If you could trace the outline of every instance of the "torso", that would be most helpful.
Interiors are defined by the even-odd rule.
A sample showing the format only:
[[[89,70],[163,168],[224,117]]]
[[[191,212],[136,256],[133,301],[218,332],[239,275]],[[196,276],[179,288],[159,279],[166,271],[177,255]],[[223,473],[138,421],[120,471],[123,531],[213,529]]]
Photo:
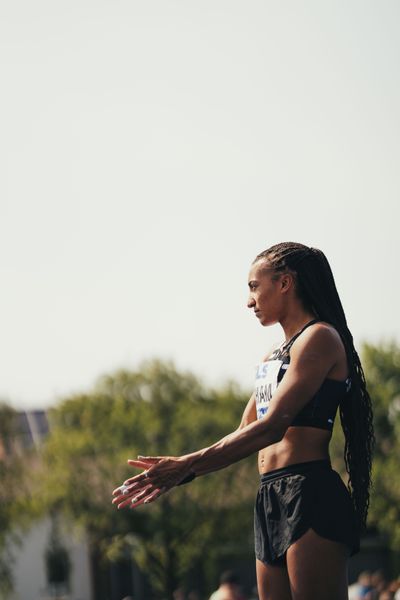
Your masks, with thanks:
[[[329,444],[332,434],[329,430],[306,426],[294,426],[288,428],[282,440],[261,450],[258,457],[258,467],[261,475],[275,469],[281,468],[292,464],[323,459],[329,459]],[[338,360],[328,374],[329,379],[338,381],[342,381],[348,377],[348,368],[345,350],[342,344],[341,350],[338,351]]]
[[[313,427],[289,427],[282,440],[259,451],[258,460],[259,473],[263,474],[275,469],[281,468],[292,464],[329,458],[329,444],[331,437],[331,432]]]

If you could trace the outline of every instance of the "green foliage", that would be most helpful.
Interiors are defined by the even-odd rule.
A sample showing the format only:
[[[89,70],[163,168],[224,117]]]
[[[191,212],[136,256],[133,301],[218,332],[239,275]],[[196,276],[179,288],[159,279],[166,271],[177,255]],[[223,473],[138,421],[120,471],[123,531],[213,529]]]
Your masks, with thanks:
[[[189,577],[192,565],[202,563],[204,573],[212,573],[209,563],[225,552],[229,541],[249,552],[252,527],[252,505],[257,483],[254,457],[229,468],[175,489],[150,506],[118,511],[111,504],[111,490],[134,473],[126,461],[139,455],[181,455],[212,443],[237,427],[247,399],[233,383],[218,391],[205,390],[193,375],[178,373],[171,364],[155,361],[143,365],[138,372],[121,371],[101,379],[91,393],[68,398],[50,412],[51,433],[44,448],[44,463],[39,475],[41,493],[36,498],[43,510],[58,509],[82,526],[88,534],[90,542],[109,560],[115,560],[129,551],[142,569],[149,574],[155,594],[170,597],[177,585]]]
[[[373,465],[373,488],[370,509],[370,523],[386,533],[390,544],[393,549],[398,551],[400,543],[400,478],[399,469],[400,447],[400,348],[392,342],[376,346],[365,344],[363,351],[363,361],[369,392],[373,402],[376,443],[376,447]]]
[[[330,444],[329,451],[333,468],[340,474],[346,484],[347,484],[348,480],[348,473],[347,475],[344,459],[344,447],[345,441],[343,431],[340,422],[339,414],[335,420],[334,427]]]
[[[90,393],[72,396],[50,411],[51,432],[38,458],[24,453],[24,464],[17,452],[11,452],[15,433],[15,411],[0,403],[0,438],[3,451],[0,463],[0,598],[6,598],[11,588],[10,561],[11,533],[21,525],[22,515],[39,515],[52,510],[63,514],[82,527],[96,556],[101,555],[105,561],[115,561],[130,554],[150,579],[154,597],[170,597],[177,585],[190,581],[194,566],[206,576],[205,586],[210,587],[220,560],[239,553],[244,559],[252,555],[252,507],[258,479],[254,457],[175,489],[154,504],[133,510],[116,510],[111,503],[111,490],[135,472],[125,462],[139,455],[181,455],[212,443],[237,427],[247,398],[233,383],[217,390],[208,390],[191,374],[177,372],[172,364],[154,361],[144,364],[137,372],[121,371],[101,378]],[[365,344],[363,351],[363,364],[374,409],[374,420],[377,445],[373,467],[373,488],[368,523],[386,533],[391,546],[395,549],[400,545],[400,477],[398,467],[400,452],[400,348],[393,343],[376,346]],[[330,448],[333,465],[346,478],[343,457],[343,435],[337,418]]]
[[[7,599],[11,593],[13,588],[12,567],[12,548],[18,540],[14,529],[20,522],[18,504],[22,489],[22,461],[13,450],[13,446],[16,430],[16,412],[4,402],[0,402],[0,599]]]

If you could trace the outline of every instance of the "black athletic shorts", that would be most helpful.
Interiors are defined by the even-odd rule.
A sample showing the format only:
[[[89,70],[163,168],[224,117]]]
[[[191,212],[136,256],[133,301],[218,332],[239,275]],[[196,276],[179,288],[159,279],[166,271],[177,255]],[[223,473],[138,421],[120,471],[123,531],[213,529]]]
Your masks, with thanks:
[[[339,474],[332,469],[329,460],[318,460],[292,465],[271,471],[261,476],[260,488],[257,495],[254,514],[255,548],[256,558],[267,564],[274,565],[285,564],[287,548],[311,528],[319,535],[330,540],[340,542],[348,546],[350,555],[359,551],[359,538],[354,510],[350,495]]]

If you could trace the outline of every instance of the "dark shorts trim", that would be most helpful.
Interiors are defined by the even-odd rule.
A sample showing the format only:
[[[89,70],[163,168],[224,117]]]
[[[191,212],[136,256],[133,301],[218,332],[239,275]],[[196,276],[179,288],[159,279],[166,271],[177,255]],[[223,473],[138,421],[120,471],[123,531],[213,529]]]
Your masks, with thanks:
[[[356,518],[349,492],[338,473],[332,469],[329,460],[319,460],[291,465],[271,471],[261,476],[260,487],[257,495],[254,513],[255,550],[256,558],[267,564],[285,564],[287,548],[311,528],[319,535],[330,540],[340,542],[348,546],[351,556],[359,551],[359,537],[357,529]]]

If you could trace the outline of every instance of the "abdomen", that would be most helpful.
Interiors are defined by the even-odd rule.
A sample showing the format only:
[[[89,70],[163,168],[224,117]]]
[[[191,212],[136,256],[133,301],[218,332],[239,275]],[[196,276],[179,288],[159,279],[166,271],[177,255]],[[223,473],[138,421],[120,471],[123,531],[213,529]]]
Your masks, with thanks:
[[[331,437],[331,432],[329,431],[312,427],[300,426],[289,427],[282,440],[259,451],[258,460],[258,465],[260,474],[266,473],[272,470],[296,463],[305,462],[329,458],[329,444]]]

